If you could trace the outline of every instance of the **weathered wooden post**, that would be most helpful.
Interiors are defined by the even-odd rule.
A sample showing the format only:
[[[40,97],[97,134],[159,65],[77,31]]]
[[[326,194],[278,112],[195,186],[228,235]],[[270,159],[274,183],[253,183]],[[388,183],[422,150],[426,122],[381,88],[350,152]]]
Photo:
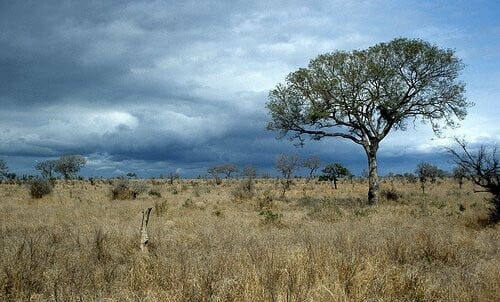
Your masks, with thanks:
[[[140,233],[140,245],[141,251],[146,252],[148,252],[148,248],[147,246],[149,239],[147,228],[147,227],[149,220],[150,215],[152,208],[147,208],[142,211],[142,219]]]

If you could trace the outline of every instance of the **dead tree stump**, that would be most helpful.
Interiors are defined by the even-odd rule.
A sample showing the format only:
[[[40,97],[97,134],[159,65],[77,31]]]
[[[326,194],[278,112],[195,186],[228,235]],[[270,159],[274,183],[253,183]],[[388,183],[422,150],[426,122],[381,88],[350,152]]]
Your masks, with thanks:
[[[146,252],[148,252],[148,246],[149,238],[148,234],[147,227],[149,220],[150,215],[152,208],[147,208],[142,211],[142,219],[140,233],[140,247],[141,251]]]

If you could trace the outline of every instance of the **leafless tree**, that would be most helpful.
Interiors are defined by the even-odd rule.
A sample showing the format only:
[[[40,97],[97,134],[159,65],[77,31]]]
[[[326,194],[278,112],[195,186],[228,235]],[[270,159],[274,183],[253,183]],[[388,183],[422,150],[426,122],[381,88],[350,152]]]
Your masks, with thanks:
[[[312,179],[313,177],[314,172],[321,166],[321,159],[317,156],[310,156],[304,161],[303,166],[309,169],[309,178]]]
[[[175,172],[169,172],[167,176],[170,185],[173,185],[174,181],[175,180],[180,178],[180,177],[179,173]]]
[[[219,166],[220,170],[224,175],[225,173],[226,178],[230,179],[232,174],[238,172],[239,170],[238,166],[234,164],[230,163],[225,163]]]
[[[488,146],[482,145],[475,151],[471,151],[467,144],[464,140],[456,139],[458,145],[458,149],[448,149],[457,166],[463,169],[467,177],[472,180],[473,183],[482,188],[481,190],[477,190],[477,192],[488,192],[493,195],[491,199],[493,208],[490,216],[492,223],[498,223],[500,219],[500,160],[497,151],[497,146]]]
[[[37,162],[34,168],[40,172],[43,178],[47,178],[50,179],[53,177],[53,173],[55,170],[55,169],[57,162],[56,160],[47,160],[45,161]]]
[[[282,183],[283,187],[282,196],[284,196],[286,192],[290,187],[292,183],[292,176],[295,171],[300,167],[300,159],[298,155],[290,155],[282,154],[277,157],[276,162],[276,167],[279,172],[283,175]]]
[[[223,172],[220,166],[213,166],[209,168],[208,168],[207,172],[214,178],[216,184],[219,185],[223,182],[222,181],[220,177],[220,174],[223,173]]]

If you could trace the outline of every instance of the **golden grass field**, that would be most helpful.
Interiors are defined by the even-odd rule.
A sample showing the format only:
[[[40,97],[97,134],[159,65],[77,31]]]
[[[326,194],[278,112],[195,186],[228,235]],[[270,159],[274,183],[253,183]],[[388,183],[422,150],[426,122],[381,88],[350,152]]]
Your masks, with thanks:
[[[342,182],[335,191],[330,184],[297,180],[284,199],[280,197],[280,185],[277,180],[256,180],[253,197],[239,194],[242,180],[225,180],[218,187],[209,180],[178,180],[172,185],[162,180],[140,180],[147,184],[148,190],[133,200],[111,200],[112,185],[108,181],[57,183],[52,193],[40,199],[32,199],[25,185],[0,184],[0,301],[499,301],[500,285],[500,227],[484,224],[488,214],[487,194],[473,193],[474,187],[468,183],[461,191],[452,181],[431,185],[423,195],[419,185],[387,180],[382,182],[382,190],[394,189],[399,195],[399,200],[384,200],[377,206],[364,206],[367,184]],[[153,207],[149,225],[149,253],[140,252],[139,233],[142,208]]]

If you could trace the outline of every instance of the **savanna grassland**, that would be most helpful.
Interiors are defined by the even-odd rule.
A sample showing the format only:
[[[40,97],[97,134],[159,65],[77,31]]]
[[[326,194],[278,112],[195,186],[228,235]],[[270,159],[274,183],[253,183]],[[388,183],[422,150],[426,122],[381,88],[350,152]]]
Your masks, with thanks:
[[[385,198],[377,206],[366,206],[367,183],[343,181],[335,191],[330,184],[296,179],[291,189],[281,198],[281,184],[276,180],[256,180],[251,191],[245,189],[244,180],[224,180],[218,187],[210,180],[176,180],[173,185],[163,180],[137,180],[147,189],[134,199],[113,200],[111,192],[115,184],[110,181],[58,182],[51,193],[40,199],[32,199],[25,185],[0,184],[0,300],[5,301],[497,301],[500,290],[500,226],[487,225],[488,207],[487,194],[473,193],[474,187],[467,183],[461,190],[451,181],[430,185],[423,194],[418,183],[384,180],[382,186]],[[142,252],[139,247],[139,233],[142,209],[153,207],[149,224],[149,253]]]

